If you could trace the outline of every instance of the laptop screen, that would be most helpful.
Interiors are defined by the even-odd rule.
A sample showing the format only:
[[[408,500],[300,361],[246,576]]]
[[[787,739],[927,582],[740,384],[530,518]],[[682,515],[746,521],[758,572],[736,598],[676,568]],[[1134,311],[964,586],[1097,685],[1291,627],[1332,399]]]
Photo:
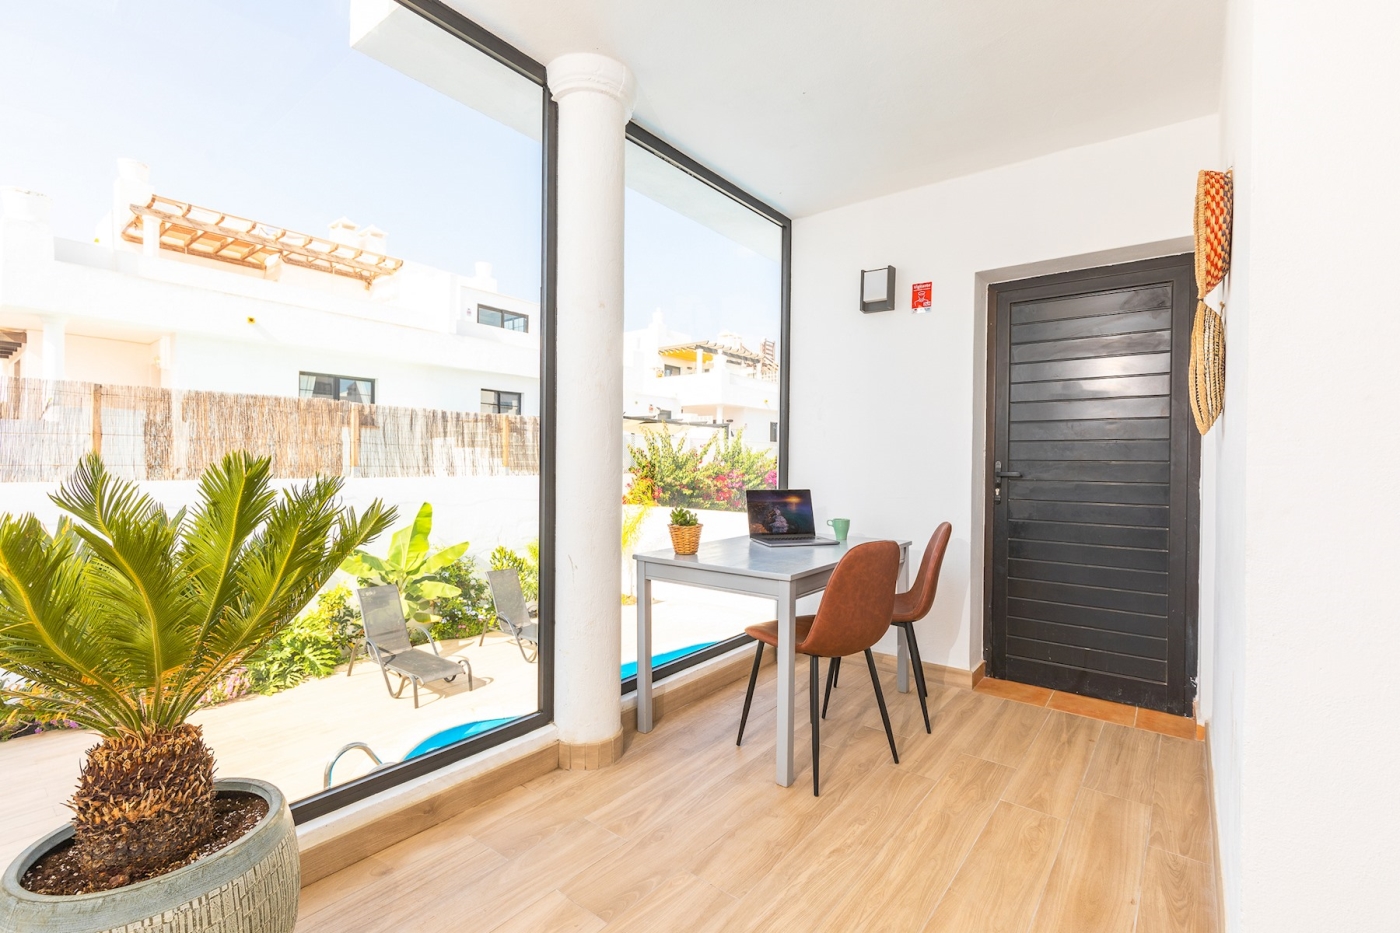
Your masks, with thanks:
[[[754,537],[787,536],[815,536],[815,525],[810,490],[747,490],[746,495],[750,535]]]

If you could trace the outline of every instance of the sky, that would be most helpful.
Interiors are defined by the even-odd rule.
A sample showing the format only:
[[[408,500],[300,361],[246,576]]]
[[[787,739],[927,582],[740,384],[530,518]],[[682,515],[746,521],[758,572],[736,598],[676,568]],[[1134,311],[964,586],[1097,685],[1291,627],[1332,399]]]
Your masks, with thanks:
[[[476,261],[489,261],[502,292],[537,301],[540,281],[540,145],[350,47],[347,0],[0,0],[0,184],[44,192],[53,200],[53,227],[57,236],[87,241],[109,206],[118,157],[147,162],[156,193],[305,233],[322,234],[339,217],[386,231],[390,255],[471,275]],[[745,335],[778,337],[780,265],[630,189],[626,199],[625,305],[627,329],[645,326],[659,309],[671,328],[706,338],[726,329]]]

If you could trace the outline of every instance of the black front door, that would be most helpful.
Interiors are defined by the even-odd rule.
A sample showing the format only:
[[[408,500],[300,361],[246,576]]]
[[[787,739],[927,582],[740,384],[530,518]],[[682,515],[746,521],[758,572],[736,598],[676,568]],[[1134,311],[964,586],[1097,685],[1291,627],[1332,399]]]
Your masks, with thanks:
[[[989,388],[994,443],[988,466],[991,554],[987,648],[988,670],[993,676],[1189,716],[1195,695],[1199,438],[1188,410],[1186,372],[1195,296],[1192,257],[1187,255],[1004,284],[992,287]]]

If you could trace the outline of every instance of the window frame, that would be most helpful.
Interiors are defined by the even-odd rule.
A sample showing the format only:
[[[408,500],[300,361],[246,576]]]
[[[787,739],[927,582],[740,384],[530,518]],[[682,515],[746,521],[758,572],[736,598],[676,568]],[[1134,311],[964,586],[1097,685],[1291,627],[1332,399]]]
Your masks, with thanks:
[[[545,67],[438,0],[395,0],[398,4],[539,86],[542,102],[541,297],[539,314],[540,342],[540,447],[539,500],[540,584],[538,604],[539,637],[537,710],[505,725],[409,760],[384,766],[361,777],[304,798],[290,805],[295,824],[301,824],[551,725],[554,719],[554,598],[555,430],[556,366],[555,333],[556,309],[558,110],[548,89]]]
[[[515,333],[529,333],[529,315],[492,306],[478,303],[476,311],[476,318],[478,325],[489,326]],[[481,316],[483,311],[501,315],[501,324],[489,323],[482,320]],[[519,328],[511,327],[510,323],[517,320],[523,322],[524,326]]]
[[[778,488],[786,488],[788,483],[788,467],[790,411],[790,348],[792,237],[792,220],[780,211],[741,188],[636,123],[630,121],[626,127],[626,139],[775,224],[781,230],[780,294],[778,464]],[[740,634],[676,660],[653,667],[653,682],[697,665],[751,643],[755,640],[746,634]],[[621,680],[621,691],[624,696],[636,690],[636,679],[634,675]]]
[[[369,401],[358,404],[377,404],[377,378],[308,371],[299,371],[299,398],[325,398],[324,396],[300,395],[300,381],[301,377],[324,378],[334,380],[335,388],[335,394],[331,401],[345,401],[341,396],[341,381],[368,383],[370,391]]]
[[[517,391],[492,389],[483,387],[480,391],[484,397],[487,393],[492,393],[496,400],[492,405],[495,411],[486,411],[484,398],[481,403],[483,407],[482,414],[509,415],[521,415],[523,411],[523,392]],[[500,411],[502,396],[512,396],[515,400],[515,411]]]

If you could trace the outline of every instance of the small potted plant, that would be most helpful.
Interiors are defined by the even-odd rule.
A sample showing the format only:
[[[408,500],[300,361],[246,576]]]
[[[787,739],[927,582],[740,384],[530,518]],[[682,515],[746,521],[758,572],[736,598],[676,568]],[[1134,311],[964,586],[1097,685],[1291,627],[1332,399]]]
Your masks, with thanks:
[[[64,718],[97,733],[70,804],[74,820],[32,844],[0,877],[0,933],[130,930],[237,933],[292,933],[300,895],[296,834],[286,799],[274,785],[252,779],[214,779],[215,758],[190,717],[208,690],[288,625],[354,550],[389,527],[395,514],[376,501],[359,517],[339,504],[340,479],[319,478],[280,492],[272,486],[270,460],[234,452],[202,473],[196,507],[171,514],[134,484],[111,476],[96,455],[87,457],[52,499],[66,514],[51,535],[33,515],[0,516],[0,667],[14,677],[0,691],[8,717]]]
[[[676,555],[692,555],[697,552],[702,528],[695,513],[686,508],[675,508],[671,510],[669,530]]]

